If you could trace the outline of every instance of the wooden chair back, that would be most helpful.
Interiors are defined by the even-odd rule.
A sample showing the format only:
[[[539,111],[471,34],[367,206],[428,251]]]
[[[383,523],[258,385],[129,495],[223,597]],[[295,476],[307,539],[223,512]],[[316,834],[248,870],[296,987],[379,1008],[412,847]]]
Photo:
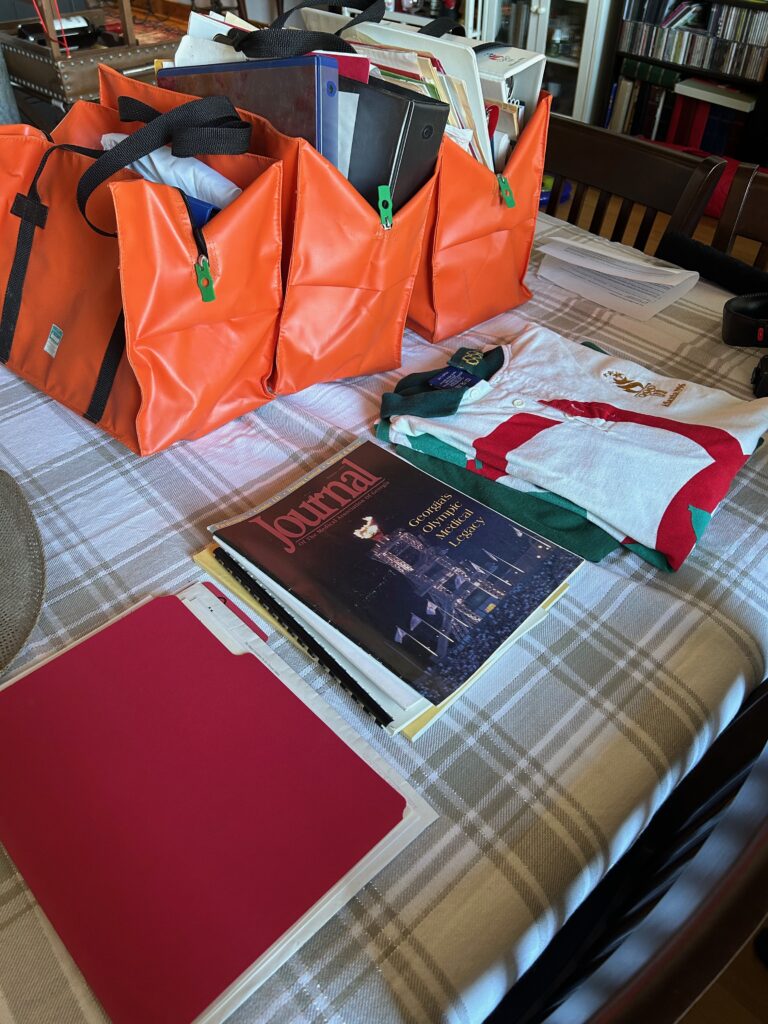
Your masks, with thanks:
[[[562,926],[539,958],[517,981],[484,1024],[666,1024],[679,1019],[760,924],[765,914],[765,899],[758,898],[768,891],[768,756],[768,683],[767,679],[754,690],[735,717],[693,769],[678,785],[631,847]]]
[[[605,235],[614,209],[619,206],[610,234],[611,240],[624,242],[644,251],[648,250],[651,233],[659,213],[670,215],[669,223],[663,227],[691,237],[726,166],[724,159],[712,156],[702,159],[631,137],[617,134],[556,114],[551,117],[544,170],[555,178],[545,212],[556,216],[565,181],[573,182],[575,189],[567,215],[568,223],[579,224],[581,218],[589,222],[580,224],[592,233]],[[589,189],[597,190],[598,195],[591,217],[582,218]],[[636,231],[631,231],[625,239],[633,209],[641,206],[645,208]]]
[[[713,247],[730,254],[737,236],[758,242],[759,246],[753,264],[759,270],[768,271],[768,174],[759,171],[757,165],[741,164],[736,172],[712,241]]]
[[[768,746],[752,768],[744,784],[710,836],[665,896],[581,987],[576,990],[540,1024],[646,1024],[650,1021],[679,1021],[763,924],[768,888],[768,821],[765,810],[768,793]]]

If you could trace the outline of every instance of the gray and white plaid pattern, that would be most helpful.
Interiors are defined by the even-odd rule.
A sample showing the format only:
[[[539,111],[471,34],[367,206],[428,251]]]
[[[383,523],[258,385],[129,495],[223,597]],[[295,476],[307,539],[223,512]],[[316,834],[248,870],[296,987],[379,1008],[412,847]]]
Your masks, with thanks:
[[[276,649],[430,801],[441,817],[232,1016],[232,1024],[481,1021],[643,828],[654,811],[735,713],[746,693],[764,677],[768,630],[768,532],[764,527],[768,482],[766,446],[748,462],[684,569],[674,575],[660,573],[624,550],[580,570],[565,598],[414,745],[386,735],[344,693],[280,637],[271,640]],[[391,388],[401,372],[326,385],[277,401],[196,442],[141,460],[4,369],[0,373],[0,464],[23,488],[38,519],[48,558],[48,587],[42,615],[25,649],[5,676],[77,639],[148,594],[172,593],[201,575],[189,556],[207,541],[206,525],[247,510],[349,440],[371,430],[382,392]],[[543,324],[572,339],[592,338],[603,347],[664,373],[718,386],[747,399],[755,352],[724,347],[718,337],[724,293],[704,283],[647,324],[628,320],[533,276],[534,298],[522,308],[438,347],[407,334],[403,364],[407,371],[437,366],[460,344],[488,346],[509,337],[523,320]],[[0,1023],[8,1024],[92,1024],[106,1019],[12,865],[0,850]],[[541,216],[538,237],[580,232]]]

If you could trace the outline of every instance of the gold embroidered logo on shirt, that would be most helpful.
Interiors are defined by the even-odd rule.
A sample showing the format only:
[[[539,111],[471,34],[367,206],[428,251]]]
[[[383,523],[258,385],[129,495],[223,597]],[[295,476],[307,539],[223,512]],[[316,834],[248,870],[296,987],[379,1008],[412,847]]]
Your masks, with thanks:
[[[655,397],[666,397],[662,405],[666,407],[670,406],[685,388],[685,383],[680,383],[670,392],[661,389],[651,382],[646,383],[628,378],[625,374],[615,371],[604,371],[603,376],[607,379],[611,379],[616,386],[628,393],[640,398]]]

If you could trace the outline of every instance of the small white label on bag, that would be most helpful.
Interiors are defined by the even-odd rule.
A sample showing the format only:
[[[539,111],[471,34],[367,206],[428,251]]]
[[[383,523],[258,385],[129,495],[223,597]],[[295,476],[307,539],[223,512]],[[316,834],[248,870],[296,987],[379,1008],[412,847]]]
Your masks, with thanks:
[[[44,346],[44,351],[52,357],[56,356],[58,348],[63,337],[63,330],[57,325],[53,324],[50,329],[46,342]]]

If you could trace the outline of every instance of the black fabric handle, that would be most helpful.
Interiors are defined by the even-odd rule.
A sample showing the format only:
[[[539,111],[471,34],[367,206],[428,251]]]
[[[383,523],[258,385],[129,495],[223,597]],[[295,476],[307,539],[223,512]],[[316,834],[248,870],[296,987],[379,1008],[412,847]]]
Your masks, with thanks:
[[[38,186],[40,178],[52,154],[60,150],[75,153],[97,159],[104,155],[102,150],[87,148],[72,144],[57,144],[50,147],[46,152],[42,158],[32,181],[28,194],[29,198],[36,202],[39,202],[39,197]]]
[[[251,129],[248,123],[240,119],[232,107],[232,112],[224,114],[206,124],[190,128],[175,128],[171,140],[171,148],[174,155],[180,157],[195,156],[199,154],[212,155],[238,155],[248,151]],[[159,111],[149,105],[131,97],[119,97],[118,102],[119,117],[123,121],[139,121],[147,124],[162,116]]]
[[[101,420],[114,385],[116,375],[126,347],[126,341],[124,317],[124,312],[121,308],[103,356],[96,382],[88,407],[83,415],[85,419],[95,424]]]
[[[329,8],[335,6],[327,0],[302,0],[298,4],[274,20],[268,29],[250,32],[238,29],[231,30],[225,35],[216,36],[216,41],[229,44],[250,58],[284,58],[304,55],[315,50],[323,50],[355,54],[354,47],[341,38],[341,33],[360,24],[380,22],[385,14],[385,0],[374,0],[335,33],[299,29],[283,31],[287,21],[294,12],[304,8]]]
[[[128,122],[139,122],[148,123],[160,116],[160,112],[155,108],[148,104],[129,96],[120,96],[118,99],[118,113],[121,121]]]
[[[417,34],[422,34],[435,37],[439,37],[450,34],[464,37],[466,33],[463,25],[451,18],[447,17],[439,17],[419,29]]]
[[[269,29],[250,32],[234,29],[225,35],[216,35],[215,41],[231,45],[236,50],[243,53],[249,58],[287,58],[301,56],[316,50],[325,50],[344,53],[354,54],[355,50],[350,44],[337,35],[320,31]]]
[[[10,356],[20,311],[24,287],[36,230],[44,230],[47,221],[48,207],[41,202],[38,187],[41,176],[52,154],[61,150],[87,156],[96,159],[102,152],[70,144],[59,144],[50,147],[41,159],[27,194],[17,194],[10,211],[11,215],[18,217],[20,222],[15,251],[8,277],[0,315],[0,362],[6,363]]]
[[[113,232],[104,231],[91,222],[86,213],[87,202],[93,191],[116,172],[169,143],[175,156],[184,157],[206,154],[239,154],[247,152],[250,141],[251,126],[238,117],[230,100],[222,96],[212,96],[185,103],[170,111],[161,114],[144,104],[126,97],[119,98],[119,112],[122,120],[147,121],[144,126],[111,149],[100,153],[92,166],[82,176],[77,187],[77,201],[79,210],[90,227],[101,235],[114,236]]]

